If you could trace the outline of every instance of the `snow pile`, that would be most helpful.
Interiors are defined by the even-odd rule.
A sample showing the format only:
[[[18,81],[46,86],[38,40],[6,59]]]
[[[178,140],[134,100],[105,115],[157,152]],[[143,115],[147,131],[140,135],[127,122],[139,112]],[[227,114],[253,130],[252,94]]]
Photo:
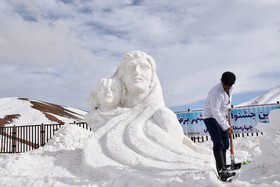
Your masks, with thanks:
[[[269,115],[269,123],[262,123],[258,124],[257,129],[263,132],[265,134],[259,138],[259,151],[261,154],[247,167],[243,171],[240,180],[245,180],[245,179],[253,184],[257,184],[259,185],[263,183],[267,183],[273,186],[280,186],[280,167],[279,169],[280,162],[279,157],[280,159],[280,109],[276,109],[271,111]]]
[[[73,125],[65,125],[57,132],[52,140],[45,146],[33,151],[17,154],[0,154],[0,186],[119,186],[156,186],[173,186],[177,187],[186,186],[262,186],[280,186],[280,171],[279,167],[280,163],[279,156],[280,158],[279,148],[280,142],[279,138],[280,120],[280,109],[271,111],[269,118],[270,124],[262,124],[264,135],[262,136],[247,137],[234,139],[234,143],[236,162],[240,162],[248,159],[253,161],[249,164],[242,166],[241,170],[237,170],[237,175],[232,184],[224,183],[218,180],[214,173],[215,167],[215,163],[211,155],[204,155],[201,161],[196,159],[196,163],[191,163],[189,168],[177,168],[172,167],[158,168],[146,168],[146,170],[140,168],[130,168],[120,164],[119,166],[102,165],[102,159],[100,159],[99,166],[104,168],[111,169],[113,174],[108,176],[96,175],[86,172],[87,169],[82,160],[82,153],[87,141],[94,135],[92,132]],[[197,145],[207,148],[211,148],[212,142],[208,141]],[[104,146],[103,141],[97,142],[97,146]],[[199,168],[192,169],[190,168],[200,164]],[[190,151],[189,158],[191,160],[193,156]],[[228,155],[228,164],[230,163],[229,154]],[[93,154],[98,154],[98,148],[97,150]],[[127,154],[127,160],[131,155]],[[204,162],[207,158],[210,162]],[[157,154],[157,149],[153,151]],[[163,154],[158,156],[164,157]],[[94,146],[91,150],[95,150]]]
[[[79,186],[83,184],[84,178],[80,168],[81,152],[84,142],[88,138],[91,133],[90,131],[83,129],[77,126],[69,125],[64,126],[56,133],[54,138],[46,145],[36,150],[24,153],[14,154],[0,154],[0,163],[1,167],[0,174],[1,177],[0,182],[0,186],[65,186],[74,185]]]
[[[87,140],[92,133],[91,131],[87,130],[84,129],[75,125],[65,125],[61,127],[62,129],[58,131],[58,133],[43,147],[38,148],[43,150],[41,151],[53,151],[70,150],[74,150],[78,148],[81,148],[81,150],[84,146],[85,141]]]
[[[280,114],[279,116],[280,109],[278,109],[270,112],[269,117],[270,122],[269,124],[263,123],[258,124],[257,129],[265,133],[265,136],[260,139],[260,146],[262,153],[262,160],[266,162],[266,163],[273,164],[279,163],[280,165],[279,157],[280,159]],[[267,155],[267,156],[264,157],[263,155]]]

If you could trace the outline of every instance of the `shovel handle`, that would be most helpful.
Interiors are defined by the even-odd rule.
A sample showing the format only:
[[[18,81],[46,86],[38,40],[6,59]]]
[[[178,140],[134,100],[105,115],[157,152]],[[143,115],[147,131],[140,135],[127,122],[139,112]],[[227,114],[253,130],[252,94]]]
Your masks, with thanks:
[[[230,147],[231,155],[234,155],[233,142],[233,133],[231,133],[230,136]],[[229,126],[231,127],[230,113],[231,109],[228,109],[228,118]]]

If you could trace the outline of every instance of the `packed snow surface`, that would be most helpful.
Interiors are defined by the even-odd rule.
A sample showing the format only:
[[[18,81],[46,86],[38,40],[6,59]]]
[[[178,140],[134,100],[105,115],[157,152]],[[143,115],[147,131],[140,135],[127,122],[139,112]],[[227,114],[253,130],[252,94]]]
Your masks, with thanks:
[[[97,134],[74,125],[66,125],[59,130],[48,144],[36,150],[24,153],[16,154],[0,154],[0,186],[134,186],[221,186],[280,186],[280,153],[279,149],[280,145],[280,109],[270,111],[268,124],[259,124],[258,128],[265,133],[261,136],[253,136],[234,139],[235,157],[236,162],[251,160],[252,162],[242,166],[231,184],[222,182],[218,180],[215,174],[215,163],[212,155],[203,153],[196,155],[190,149],[189,153],[184,153],[181,162],[170,164],[159,164],[149,168],[144,165],[139,165],[139,167],[130,167],[121,163],[107,164],[105,153],[103,158],[98,147],[106,145],[101,141],[97,141],[95,147],[91,148],[93,154],[100,156],[95,162],[98,172],[93,171],[89,172],[87,166],[83,160],[83,151],[86,147],[86,143]],[[211,149],[212,145],[211,140],[203,143],[197,143],[198,146],[205,149]],[[160,155],[160,150],[154,149],[154,154],[164,160],[168,160],[170,155]],[[116,143],[114,152],[107,152],[111,158],[118,154],[119,149]],[[132,152],[125,153],[128,160],[134,157]],[[146,156],[147,161],[153,160],[152,156]],[[229,152],[226,160],[230,163]],[[165,137],[158,137],[163,139]]]

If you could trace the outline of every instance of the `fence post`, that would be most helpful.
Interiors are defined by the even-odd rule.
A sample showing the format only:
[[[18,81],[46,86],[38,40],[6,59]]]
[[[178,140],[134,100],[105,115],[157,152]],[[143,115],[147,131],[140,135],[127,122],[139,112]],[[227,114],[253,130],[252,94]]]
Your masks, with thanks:
[[[16,153],[16,127],[14,124],[12,132],[12,153]]]
[[[41,146],[44,146],[45,144],[45,126],[42,122],[41,127]]]
[[[2,127],[0,127],[1,143],[0,146],[0,150],[1,154],[2,152],[4,141],[3,139],[4,135],[3,130],[5,129]]]

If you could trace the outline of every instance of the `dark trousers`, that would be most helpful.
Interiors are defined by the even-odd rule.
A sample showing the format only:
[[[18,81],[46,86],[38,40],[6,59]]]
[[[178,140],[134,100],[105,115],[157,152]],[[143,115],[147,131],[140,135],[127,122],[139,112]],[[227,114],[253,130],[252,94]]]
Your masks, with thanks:
[[[229,147],[229,137],[226,131],[223,131],[223,130],[220,126],[218,122],[213,118],[208,118],[203,120],[205,124],[210,135],[211,139],[213,142],[213,150],[214,152],[219,151],[226,151]]]

